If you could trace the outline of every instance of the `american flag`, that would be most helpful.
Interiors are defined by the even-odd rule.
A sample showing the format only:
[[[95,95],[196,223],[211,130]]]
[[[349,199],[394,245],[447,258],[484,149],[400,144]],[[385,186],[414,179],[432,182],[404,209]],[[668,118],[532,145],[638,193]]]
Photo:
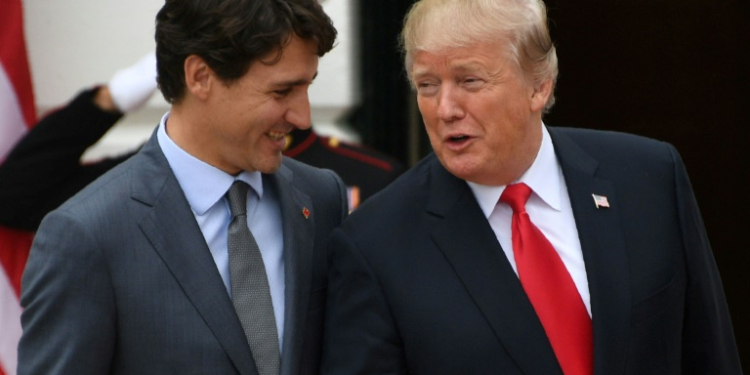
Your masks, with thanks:
[[[1,0],[0,5],[0,164],[15,144],[36,122],[36,115],[30,74],[25,43],[21,0]],[[0,227],[0,375],[16,375],[17,347],[21,334],[20,316],[22,311],[19,301],[21,275],[25,266],[33,234]]]
[[[602,208],[609,208],[610,206],[608,202],[608,200],[606,196],[602,196],[594,194],[592,194],[595,204],[597,209]]]

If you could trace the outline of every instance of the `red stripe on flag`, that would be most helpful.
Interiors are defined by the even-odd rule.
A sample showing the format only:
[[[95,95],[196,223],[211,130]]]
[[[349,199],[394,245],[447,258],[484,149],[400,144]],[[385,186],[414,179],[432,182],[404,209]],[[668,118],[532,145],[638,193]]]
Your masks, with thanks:
[[[33,94],[24,36],[22,7],[21,0],[1,0],[0,5],[0,62],[10,81],[21,109],[27,127],[32,127],[35,123],[35,110]],[[17,296],[20,296],[20,282],[22,273],[25,266],[32,238],[32,233],[18,231],[0,227],[0,270],[5,272]]]
[[[24,35],[22,5],[21,0],[1,0],[0,5],[0,61],[15,91],[27,127],[33,126],[36,120],[33,93]],[[0,228],[0,271],[4,270],[16,294],[20,296],[20,280],[28,255],[32,237],[30,233]]]
[[[16,294],[20,299],[21,283],[21,278],[29,252],[33,237],[32,233],[0,227],[0,247],[3,247],[0,251],[0,262]]]
[[[0,98],[13,101],[10,105],[18,108],[18,113],[22,115],[24,124],[14,123],[4,123],[17,129],[24,127],[31,128],[36,122],[36,116],[31,77],[28,61],[24,33],[22,4],[20,0],[0,0],[0,67],[7,77],[14,95],[9,98]],[[26,264],[32,240],[34,234],[0,227],[0,277],[9,281],[9,287],[13,290],[6,289],[0,304],[15,304],[13,305],[3,305],[5,312],[19,309],[18,302],[21,292],[21,277]],[[20,336],[20,321],[15,317],[10,321],[4,321],[0,340],[3,344],[0,354],[0,375],[15,375],[17,354],[15,350]],[[1,142],[9,140],[0,139]]]
[[[0,5],[0,60],[12,84],[18,98],[27,127],[32,127],[36,122],[36,116],[33,91],[25,41],[23,25],[23,16],[21,0],[1,0]]]

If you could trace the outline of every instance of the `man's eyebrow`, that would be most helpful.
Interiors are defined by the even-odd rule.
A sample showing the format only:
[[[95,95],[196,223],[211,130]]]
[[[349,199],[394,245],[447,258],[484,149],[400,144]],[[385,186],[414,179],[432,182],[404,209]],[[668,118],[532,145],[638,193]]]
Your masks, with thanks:
[[[311,80],[304,79],[300,79],[288,81],[282,81],[275,84],[274,85],[274,86],[281,87],[290,87],[302,85],[312,83],[312,81],[314,81],[318,74],[318,72],[316,72],[312,78]]]
[[[412,73],[412,77],[416,78],[419,77],[421,78],[422,77],[430,74],[429,70],[425,68],[414,68]]]
[[[458,62],[449,66],[455,71],[465,72],[476,71],[482,71],[488,69],[485,65],[478,62],[472,61],[464,61],[462,62]]]
[[[487,69],[486,66],[478,62],[470,61],[460,61],[454,63],[448,64],[448,68],[452,71],[465,73],[467,72],[484,71]],[[421,67],[416,67],[413,69],[412,76],[413,78],[428,76],[432,74],[429,68]]]

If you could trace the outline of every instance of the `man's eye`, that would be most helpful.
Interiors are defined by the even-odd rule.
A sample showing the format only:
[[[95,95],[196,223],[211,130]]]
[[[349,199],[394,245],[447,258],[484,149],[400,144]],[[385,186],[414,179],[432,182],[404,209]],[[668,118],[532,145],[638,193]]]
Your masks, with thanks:
[[[467,77],[462,81],[461,85],[466,89],[471,91],[478,90],[482,88],[485,82],[484,80],[479,78],[473,77]]]
[[[291,93],[292,89],[291,87],[289,88],[284,89],[280,90],[275,90],[274,93],[275,94],[278,96],[286,96]]]
[[[433,82],[420,82],[416,84],[417,88],[417,92],[423,94],[427,94],[432,93],[437,90],[438,85]]]

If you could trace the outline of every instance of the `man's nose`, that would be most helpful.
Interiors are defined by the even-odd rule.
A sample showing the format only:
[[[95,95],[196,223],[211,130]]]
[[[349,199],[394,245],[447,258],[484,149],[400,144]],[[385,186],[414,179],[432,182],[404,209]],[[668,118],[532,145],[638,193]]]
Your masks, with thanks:
[[[443,85],[440,89],[437,99],[438,101],[437,114],[440,119],[444,121],[452,121],[463,117],[465,114],[461,104],[461,92],[457,87],[450,85]]]
[[[294,97],[285,115],[285,120],[300,129],[308,129],[311,125],[311,112],[309,99],[307,91],[304,91]]]

